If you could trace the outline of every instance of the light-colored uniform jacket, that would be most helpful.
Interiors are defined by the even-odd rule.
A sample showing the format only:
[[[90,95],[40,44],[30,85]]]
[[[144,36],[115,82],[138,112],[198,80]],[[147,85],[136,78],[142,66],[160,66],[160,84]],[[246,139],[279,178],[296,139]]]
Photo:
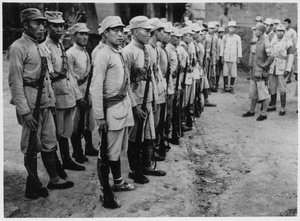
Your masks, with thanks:
[[[76,102],[73,87],[71,83],[72,79],[71,80],[69,79],[74,77],[69,72],[68,63],[67,58],[65,53],[63,53],[64,49],[61,43],[58,44],[51,40],[49,36],[48,36],[43,44],[51,51],[51,59],[53,66],[54,71],[51,74],[50,72],[51,78],[56,78],[59,76],[64,75],[63,79],[56,80],[52,82],[52,85],[56,99],[56,108],[61,109],[70,108],[75,106]],[[66,70],[62,70],[65,69],[66,67]]]
[[[224,34],[223,40],[222,42],[223,46],[221,46],[220,55],[222,57],[224,57],[224,61],[227,62],[237,62],[238,58],[242,58],[242,48],[241,39],[239,35],[235,34],[231,35],[227,34],[225,36]]]
[[[114,49],[107,45],[106,45],[101,49],[99,50],[96,56],[94,65],[93,74],[90,90],[93,106],[94,115],[95,119],[104,119],[104,102],[105,100],[120,94],[120,91],[124,83],[128,85],[127,88],[127,92],[123,92],[127,94],[127,95],[122,101],[108,107],[106,111],[106,120],[109,126],[109,130],[119,130],[125,127],[132,126],[134,123],[132,109],[132,103],[134,103],[134,99],[131,92],[130,87],[129,75],[125,71],[125,63],[122,55],[122,51]]]

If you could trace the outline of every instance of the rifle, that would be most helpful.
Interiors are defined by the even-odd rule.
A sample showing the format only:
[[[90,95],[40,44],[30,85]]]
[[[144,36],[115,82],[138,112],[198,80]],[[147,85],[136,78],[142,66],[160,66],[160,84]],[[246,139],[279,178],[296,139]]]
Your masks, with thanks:
[[[85,128],[84,121],[85,123],[85,116],[86,110],[88,114],[87,119],[87,131],[89,127],[89,114],[88,107],[84,109],[81,109],[80,116],[80,118],[77,133],[83,136]],[[91,66],[91,70],[88,77],[87,85],[85,95],[83,99],[87,102],[87,107],[89,104],[88,99],[89,91],[93,74],[93,66]]]
[[[34,153],[34,148],[36,143],[37,137],[37,131],[33,131],[31,130],[30,132],[28,145],[27,150],[25,157],[24,164],[27,171],[29,175],[34,181],[39,189],[43,186],[38,177],[31,171],[30,166],[30,162],[33,158],[35,154]],[[46,57],[41,56],[41,60],[42,64],[41,69],[41,74],[39,79],[38,80],[38,89],[36,101],[35,106],[33,113],[33,116],[36,121],[39,122],[39,116],[40,106],[42,94],[44,80],[47,67],[47,61]]]
[[[138,123],[136,138],[136,141],[135,141],[137,149],[136,150],[136,160],[135,177],[134,181],[138,181],[135,179],[139,179],[136,177],[141,177],[142,175],[141,166],[140,155],[141,153],[142,139],[144,124],[144,119],[140,119]],[[151,78],[151,70],[150,66],[147,70],[147,75],[145,89],[143,98],[143,102],[141,108],[142,112],[146,112],[146,108],[148,95]]]
[[[180,98],[181,98],[180,101],[180,106],[182,110],[182,105],[181,107],[183,99],[185,99],[184,95],[185,87],[186,84],[185,84],[187,72],[188,66],[188,56],[186,59],[186,64],[184,70],[184,74],[182,84],[182,92]],[[186,116],[185,115],[185,111],[183,111],[182,114],[183,116],[182,117],[183,121],[185,121]],[[180,135],[183,136],[183,134]],[[182,122],[184,123],[186,122]],[[188,108],[188,105],[187,106]],[[181,128],[181,125],[180,126]]]
[[[121,207],[120,203],[114,195],[111,189],[109,182],[109,172],[110,174],[109,167],[109,160],[107,154],[108,141],[107,140],[107,132],[99,130],[98,131],[101,138],[100,152],[100,156],[101,158],[98,157],[97,168],[97,172],[100,183],[102,187],[103,198],[103,202],[102,205],[106,208],[114,209],[117,208]]]

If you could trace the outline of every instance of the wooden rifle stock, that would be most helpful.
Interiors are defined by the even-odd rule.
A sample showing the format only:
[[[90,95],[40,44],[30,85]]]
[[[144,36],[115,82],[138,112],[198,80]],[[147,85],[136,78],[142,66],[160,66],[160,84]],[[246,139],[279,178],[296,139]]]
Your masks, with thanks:
[[[24,162],[26,170],[27,170],[29,175],[34,181],[39,188],[43,186],[39,179],[31,170],[29,165],[35,154],[34,152],[34,148],[36,144],[37,136],[37,131],[33,131],[31,130],[30,132],[28,145],[27,150],[25,157],[25,162]],[[38,90],[34,109],[33,114],[34,119],[39,123],[39,116],[40,106],[43,88],[44,78],[45,78],[45,74],[47,67],[47,61],[45,57],[41,57],[42,66],[41,67],[41,74],[38,80]]]

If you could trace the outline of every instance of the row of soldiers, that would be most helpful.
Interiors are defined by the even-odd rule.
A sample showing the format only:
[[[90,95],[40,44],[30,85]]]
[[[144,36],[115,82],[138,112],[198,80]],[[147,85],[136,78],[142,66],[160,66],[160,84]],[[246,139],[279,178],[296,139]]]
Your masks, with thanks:
[[[120,158],[121,150],[127,150],[130,171],[128,176],[136,183],[143,184],[150,182],[146,176],[165,176],[167,172],[156,169],[156,161],[166,160],[166,152],[170,149],[169,142],[178,144],[183,132],[192,130],[195,117],[199,118],[204,106],[217,106],[208,101],[210,84],[215,78],[215,54],[213,48],[214,27],[206,29],[194,24],[179,30],[168,23],[157,18],[149,19],[143,15],[132,18],[128,27],[131,33],[131,41],[126,40],[124,33],[125,26],[119,16],[110,16],[104,19],[99,29],[102,39],[92,52],[91,59],[85,48],[88,42],[89,30],[85,23],[77,23],[70,30],[75,43],[66,52],[61,39],[64,33],[64,22],[61,11],[46,11],[44,16],[38,9],[29,8],[21,11],[21,20],[24,30],[22,37],[14,42],[9,48],[7,54],[10,65],[9,70],[9,82],[12,98],[11,103],[16,106],[18,123],[22,125],[21,148],[28,173],[25,192],[25,197],[33,199],[48,196],[48,191],[39,180],[37,172],[37,154],[41,151],[41,157],[50,179],[47,189],[63,189],[72,187],[75,183],[67,180],[65,169],[77,171],[86,170],[82,164],[88,160],[86,155],[97,156],[101,165],[101,152],[94,148],[92,142],[92,132],[97,125],[102,142],[105,136],[107,161],[113,176],[114,183],[111,188],[115,191],[126,191],[135,189],[135,185],[126,182],[122,179]],[[75,162],[70,156],[69,139],[71,140]],[[82,136],[86,140],[85,152],[82,147]],[[61,155],[62,164],[57,154],[58,147]],[[45,26],[48,34],[45,39]]]
[[[9,69],[9,84],[12,96],[12,103],[16,106],[18,123],[22,126],[21,149],[25,156],[25,165],[28,171],[25,193],[25,197],[34,199],[48,196],[48,191],[39,181],[37,171],[37,153],[41,152],[42,160],[50,178],[47,189],[63,189],[72,187],[74,183],[67,180],[65,169],[77,171],[86,170],[82,164],[88,160],[87,156],[98,156],[98,168],[105,155],[108,159],[107,163],[112,173],[114,185],[110,188],[114,191],[123,191],[134,190],[137,186],[126,182],[122,179],[120,154],[122,150],[127,151],[130,170],[128,177],[136,183],[145,184],[149,182],[148,176],[165,176],[167,172],[156,169],[156,162],[164,160],[170,147],[169,142],[177,145],[184,132],[192,130],[196,118],[200,116],[204,106],[211,107],[217,106],[208,100],[209,93],[217,91],[220,75],[223,70],[224,87],[223,92],[233,92],[234,80],[236,76],[236,64],[241,60],[241,47],[240,38],[234,34],[236,25],[234,21],[228,22],[229,34],[224,35],[226,30],[213,22],[208,23],[207,27],[194,23],[180,29],[176,28],[164,19],[137,16],[131,19],[127,28],[118,16],[109,16],[103,20],[98,31],[102,39],[89,56],[85,49],[88,42],[89,30],[85,23],[77,23],[70,30],[75,43],[66,52],[61,39],[64,33],[64,22],[61,11],[46,11],[44,16],[38,9],[31,8],[21,11],[21,20],[24,30],[22,37],[14,42],[8,49]],[[100,137],[100,146],[107,146],[103,151],[99,151],[92,146],[92,133],[97,125]],[[74,162],[70,155],[69,138],[72,145]],[[82,136],[86,141],[85,152],[82,147]],[[62,165],[57,154],[58,147],[61,155]],[[48,34],[44,41],[45,26]],[[228,85],[228,76],[231,76],[230,85]],[[101,170],[99,170],[101,182]]]

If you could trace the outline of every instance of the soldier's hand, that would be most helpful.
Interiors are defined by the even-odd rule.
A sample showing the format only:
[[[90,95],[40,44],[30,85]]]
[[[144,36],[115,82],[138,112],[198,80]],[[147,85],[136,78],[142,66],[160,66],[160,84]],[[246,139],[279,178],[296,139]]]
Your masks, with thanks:
[[[237,60],[237,64],[240,64],[241,60],[239,57]]]
[[[285,79],[290,73],[291,72],[285,71],[283,75]]]
[[[146,116],[146,113],[142,111],[140,107],[139,106],[135,106],[134,108],[133,106],[133,112],[135,115],[136,116],[137,116],[139,120],[145,120]]]
[[[104,119],[99,119],[101,120],[97,119],[96,120],[99,130],[104,130],[102,131],[107,132],[108,128],[108,124],[107,123]]]
[[[30,114],[23,115],[25,123],[30,129],[30,130],[35,131],[36,131],[38,127],[38,123],[34,118],[32,114],[33,113],[28,113]]]
[[[86,109],[87,107],[87,103],[83,98],[77,101],[77,105],[81,107],[82,109]]]

